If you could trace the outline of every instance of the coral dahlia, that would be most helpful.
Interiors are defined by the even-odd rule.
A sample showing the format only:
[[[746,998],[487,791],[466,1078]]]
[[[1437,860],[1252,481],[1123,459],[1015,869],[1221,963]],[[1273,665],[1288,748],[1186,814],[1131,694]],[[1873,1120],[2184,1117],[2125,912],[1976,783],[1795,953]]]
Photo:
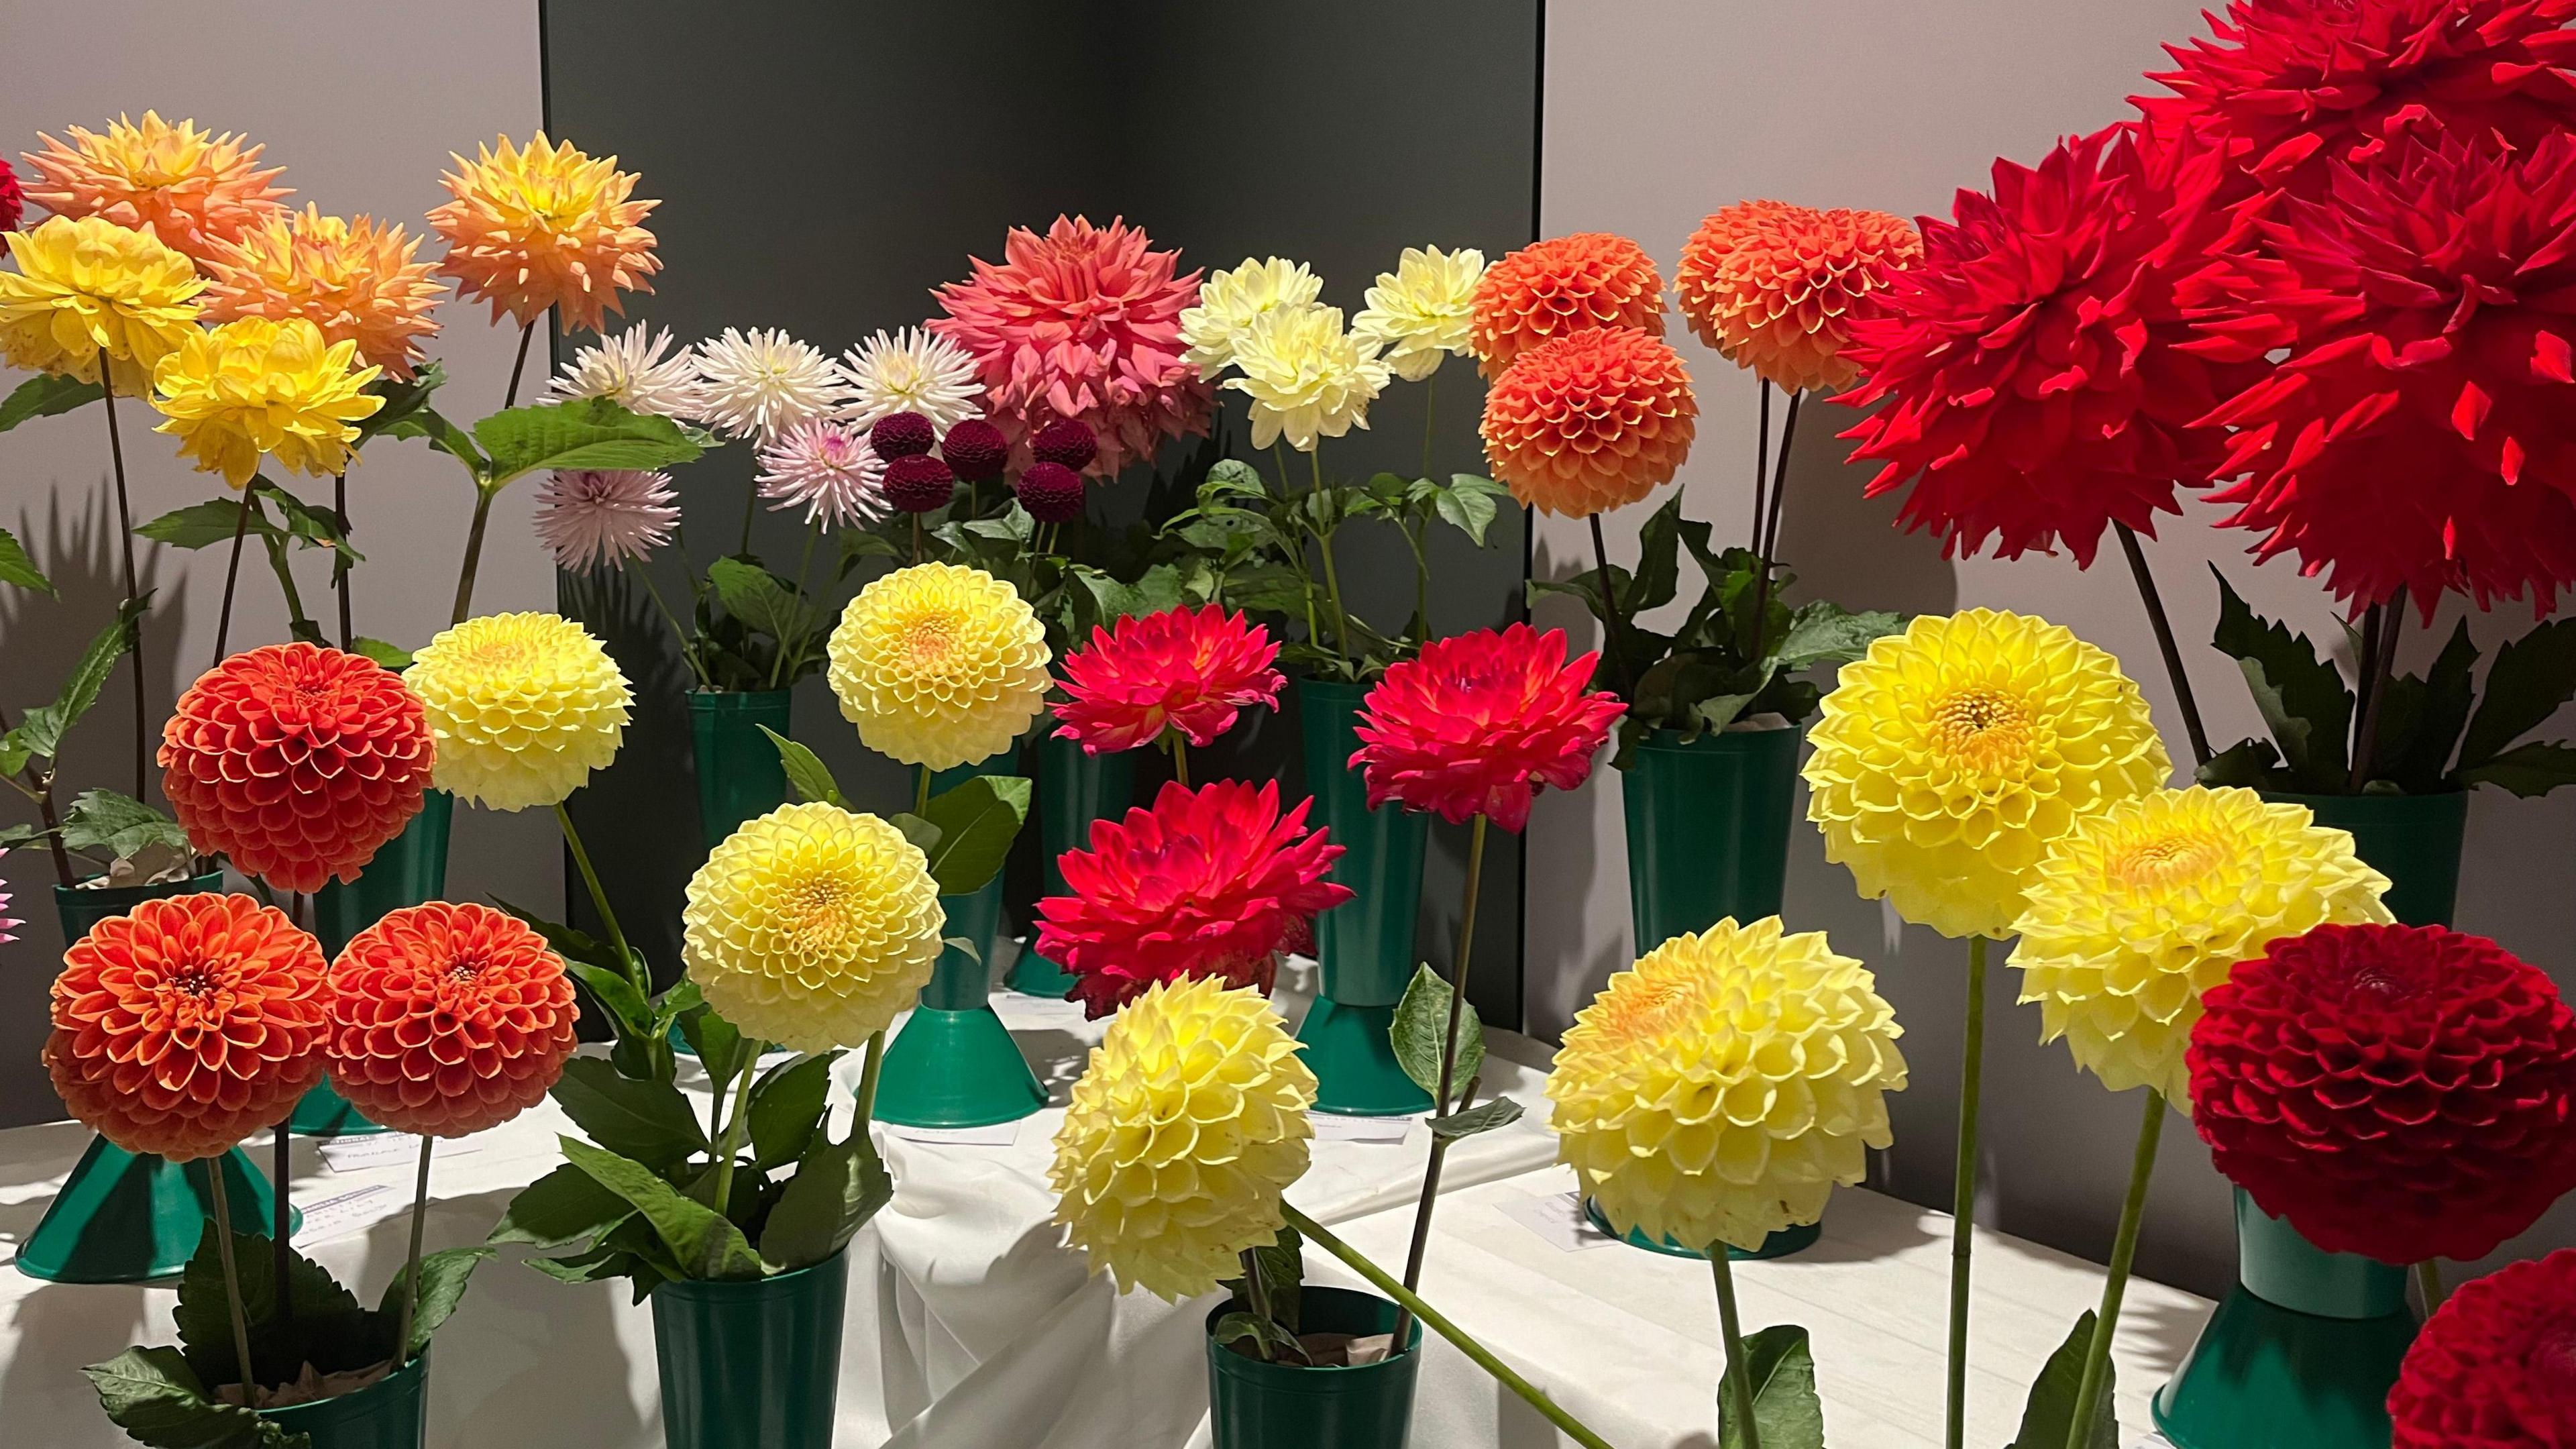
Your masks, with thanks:
[[[1181,608],[1118,619],[1111,628],[1094,627],[1089,647],[1069,653],[1062,664],[1067,701],[1054,706],[1060,736],[1080,742],[1088,754],[1113,753],[1155,743],[1167,729],[1178,732],[1193,747],[1207,747],[1232,729],[1242,708],[1257,706],[1275,708],[1285,677],[1273,667],[1280,648],[1263,627],[1212,603],[1197,611]]]
[[[1632,328],[1660,338],[1663,331],[1661,280],[1653,262],[1635,241],[1615,234],[1591,232],[1543,240],[1510,253],[1484,271],[1475,292],[1468,338],[1486,378],[1498,378],[1522,352],[1564,335],[1596,328]]]
[[[2518,1262],[2462,1286],[2427,1321],[2409,1349],[2387,1403],[2393,1426],[2392,1449],[2562,1449],[2576,1442],[2576,1249],[2565,1249],[2536,1260]]]
[[[40,133],[44,149],[24,156],[34,175],[24,194],[59,217],[98,217],[124,228],[148,232],[197,263],[213,262],[226,246],[281,209],[278,199],[290,191],[269,185],[283,168],[258,168],[262,145],[246,145],[236,133],[212,134],[186,119],[172,126],[150,110],[139,124],[121,116],[102,135],[77,126],[67,128],[69,144]]]
[[[421,238],[363,215],[350,219],[326,216],[309,204],[302,213],[268,215],[236,240],[220,247],[204,268],[213,281],[203,298],[208,319],[219,322],[252,315],[279,321],[299,317],[314,324],[329,342],[352,341],[363,361],[407,381],[426,357],[420,344],[439,330],[429,313],[445,287],[431,277],[435,264],[414,260]]]
[[[1572,333],[1527,350],[1488,392],[1480,428],[1489,464],[1517,499],[1552,515],[1583,517],[1634,503],[1673,478],[1694,440],[1697,408],[1688,373],[1678,353],[1657,336],[1623,326]]]
[[[662,265],[654,253],[655,237],[640,224],[658,202],[631,199],[639,177],[616,170],[616,158],[594,159],[566,142],[555,146],[541,130],[523,150],[502,135],[496,148],[480,147],[474,162],[452,154],[456,169],[441,178],[454,199],[430,211],[427,221],[450,245],[439,271],[457,280],[462,297],[490,299],[496,323],[505,312],[524,327],[553,307],[567,330],[603,331],[607,312],[623,313],[622,291],[650,291],[649,277]]]
[[[503,1124],[545,1098],[576,1046],[579,1009],[565,963],[531,927],[501,911],[477,904],[431,903],[394,910],[350,940],[329,968],[327,1060],[334,1088],[373,1121],[396,1130],[434,1137],[461,1137]]]
[[[1746,200],[1706,216],[1684,247],[1675,282],[1677,308],[1706,344],[1783,390],[1844,388],[1858,376],[1858,366],[1840,355],[1854,318],[1866,314],[1892,274],[1919,261],[1923,250],[1920,234],[1904,220],[1884,212],[1844,209],[1822,210],[1771,200]]]
[[[1395,800],[1408,809],[1438,813],[1455,824],[1481,814],[1505,830],[1517,832],[1525,826],[1537,787],[1571,789],[1581,784],[1624,706],[1613,694],[1586,692],[1597,655],[1568,660],[1564,631],[1538,632],[1523,622],[1428,642],[1414,659],[1397,661],[1365,696],[1355,729],[1361,744],[1348,765],[1363,770],[1370,808]]]

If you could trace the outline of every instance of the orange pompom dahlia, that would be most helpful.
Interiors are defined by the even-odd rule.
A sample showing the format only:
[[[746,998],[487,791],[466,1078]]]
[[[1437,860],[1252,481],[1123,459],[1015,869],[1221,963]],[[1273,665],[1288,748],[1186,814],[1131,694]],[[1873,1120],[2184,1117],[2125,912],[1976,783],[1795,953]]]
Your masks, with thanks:
[[[1089,754],[1114,753],[1155,743],[1170,728],[1198,747],[1209,746],[1233,727],[1242,708],[1275,705],[1285,678],[1274,666],[1280,648],[1263,627],[1212,603],[1198,612],[1182,608],[1118,619],[1113,629],[1095,627],[1090,645],[1065,657],[1063,686],[1070,699],[1053,707],[1063,737],[1079,742]]]
[[[238,653],[203,675],[182,695],[166,727],[158,759],[174,815],[200,850],[227,854],[238,869],[281,890],[311,893],[335,877],[346,883],[419,812],[432,775],[434,745],[422,703],[399,677],[367,658],[300,642]]]
[[[620,291],[651,291],[647,278],[660,269],[654,234],[639,224],[659,202],[630,199],[640,177],[616,170],[614,157],[594,159],[566,143],[551,145],[542,131],[522,150],[501,136],[497,150],[480,146],[475,162],[453,155],[457,169],[441,178],[454,198],[429,212],[427,221],[450,245],[439,271],[458,280],[462,296],[490,299],[496,322],[505,312],[524,326],[552,308],[560,308],[563,327],[601,332],[606,311],[623,312]]]
[[[1869,307],[1892,273],[1912,265],[1924,253],[1920,234],[1900,217],[1877,211],[1844,209],[1821,210],[1772,200],[1750,200],[1730,205],[1706,217],[1684,247],[1675,285],[1677,307],[1705,343],[1784,391],[1848,386],[1860,369],[1840,355],[1853,316]]]
[[[1488,392],[1481,427],[1489,465],[1517,499],[1550,514],[1581,518],[1636,502],[1673,477],[1693,442],[1697,407],[1687,370],[1678,353],[1658,337],[1629,327],[1610,327],[1560,337],[1524,353]]]
[[[413,260],[422,239],[363,215],[348,219],[326,216],[309,204],[301,214],[268,216],[238,239],[217,249],[205,268],[213,280],[203,299],[208,320],[219,322],[252,315],[279,321],[300,317],[314,324],[328,342],[355,341],[363,361],[408,381],[425,356],[420,344],[439,330],[429,313],[445,287],[431,277],[435,264]]]
[[[1663,330],[1661,280],[1652,260],[1635,241],[1615,234],[1592,232],[1543,240],[1511,253],[1487,269],[1475,293],[1469,341],[1486,378],[1499,377],[1520,354],[1554,338],[1590,329],[1624,327],[1660,336]]]
[[[204,893],[141,902],[130,915],[107,917],[71,946],[51,990],[52,1032],[41,1054],[55,1087],[71,1114],[122,1148],[182,1162],[215,1156],[282,1119],[322,1075],[324,965],[319,944],[279,911],[245,896]]]
[[[388,1127],[429,1136],[459,1137],[500,1125],[544,1098],[577,1045],[578,1006],[565,963],[532,928],[502,911],[476,904],[432,903],[394,910],[350,941],[329,969],[327,1053],[333,1086],[368,1117]]]
[[[235,133],[209,133],[188,119],[172,125],[149,110],[139,124],[121,116],[102,135],[77,126],[67,128],[70,144],[39,134],[45,149],[24,157],[36,174],[24,188],[26,197],[58,215],[74,218],[97,216],[129,229],[150,230],[161,242],[201,265],[280,208],[278,198],[291,193],[268,184],[284,169],[257,167],[263,146],[245,145]]]

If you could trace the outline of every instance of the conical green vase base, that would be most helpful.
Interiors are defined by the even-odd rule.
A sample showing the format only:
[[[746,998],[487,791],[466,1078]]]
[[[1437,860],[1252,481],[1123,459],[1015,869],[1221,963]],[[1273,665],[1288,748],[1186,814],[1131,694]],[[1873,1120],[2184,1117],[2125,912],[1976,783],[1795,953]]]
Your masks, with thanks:
[[[157,1156],[132,1154],[101,1138],[95,1138],[14,1260],[19,1272],[48,1281],[92,1283],[142,1282],[177,1275],[194,1254],[213,1210],[207,1170],[217,1162],[223,1167],[235,1231],[263,1235],[270,1231],[274,1202],[271,1184],[238,1147],[218,1158],[177,1165]],[[291,1211],[290,1222],[300,1224],[301,1213]]]
[[[1318,1080],[1317,1110],[1355,1116],[1393,1116],[1428,1111],[1431,1097],[1405,1074],[1395,1056],[1390,1037],[1396,1006],[1348,1006],[1320,996],[1313,1002],[1297,1034],[1306,1047],[1301,1058]]]
[[[1069,999],[1076,978],[1058,964],[1038,954],[1032,947],[1019,952],[1006,982],[1008,989],[1019,994],[1057,1000]]]
[[[1729,1247],[1729,1261],[1765,1261],[1789,1256],[1813,1246],[1821,1238],[1821,1224],[1812,1224],[1788,1229],[1769,1235],[1760,1250],[1751,1252]],[[1705,1261],[1707,1254],[1667,1239],[1650,1239],[1639,1230],[1633,1229],[1620,1240],[1634,1248],[1669,1256]],[[1615,1236],[1614,1230],[1596,1203],[1588,1197],[1583,1201],[1587,1219],[1598,1231]]]
[[[348,1137],[383,1134],[393,1130],[369,1119],[337,1092],[327,1077],[300,1099],[291,1119],[291,1129],[298,1134],[325,1138]]]
[[[889,1123],[914,1127],[955,1128],[986,1126],[1021,1120],[1041,1110],[1049,1099],[1005,1026],[988,1004],[962,1010],[916,1009],[887,1049],[881,1071],[874,1117]]]
[[[2385,1403],[2418,1328],[2409,1310],[2361,1321],[2316,1316],[2273,1305],[2240,1285],[2223,1301],[2175,1378],[2153,1400],[2154,1425],[2178,1449],[2265,1449],[2294,1444],[2303,1449],[2386,1449],[2393,1431]]]

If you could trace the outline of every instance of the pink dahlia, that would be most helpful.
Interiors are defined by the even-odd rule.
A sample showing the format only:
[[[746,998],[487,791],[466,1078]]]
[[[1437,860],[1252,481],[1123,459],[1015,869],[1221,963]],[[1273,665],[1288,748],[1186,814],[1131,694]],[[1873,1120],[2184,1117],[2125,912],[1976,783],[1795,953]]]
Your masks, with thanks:
[[[587,573],[604,566],[613,568],[629,558],[640,560],[670,540],[681,519],[678,501],[667,473],[626,469],[581,469],[554,472],[541,484],[535,499],[534,529],[564,571]]]
[[[882,491],[885,466],[864,431],[844,421],[816,420],[796,425],[760,447],[759,495],[772,501],[773,511],[802,507],[807,521],[837,530],[862,525],[884,518],[890,509]]]
[[[1581,784],[1624,705],[1611,693],[1586,691],[1597,655],[1567,661],[1565,633],[1516,623],[1501,631],[1487,630],[1431,641],[1416,658],[1394,664],[1364,699],[1356,733],[1363,744],[1348,763],[1363,770],[1371,808],[1393,799],[1410,809],[1436,812],[1455,824],[1479,814],[1514,833],[1525,826],[1538,786],[1571,789]]]
[[[1078,741],[1089,754],[1114,753],[1154,743],[1167,728],[1178,731],[1193,747],[1209,746],[1233,727],[1242,708],[1256,705],[1274,708],[1285,678],[1273,666],[1280,648],[1263,627],[1211,603],[1199,611],[1176,608],[1150,615],[1119,618],[1112,629],[1095,628],[1089,645],[1064,659],[1064,688],[1071,699],[1054,707],[1064,737]]]
[[[1214,396],[1196,368],[1183,362],[1178,316],[1195,302],[1199,271],[1176,276],[1178,251],[1153,251],[1145,233],[1115,220],[1105,228],[1061,215],[1044,236],[1020,227],[1009,232],[1001,265],[974,258],[974,277],[936,289],[946,315],[928,325],[974,354],[987,395],[987,414],[1011,441],[1016,465],[1030,463],[1029,439],[1052,421],[1071,420],[1088,428],[1100,447],[1091,471],[1109,477],[1132,459],[1150,460],[1163,439],[1206,434]]]

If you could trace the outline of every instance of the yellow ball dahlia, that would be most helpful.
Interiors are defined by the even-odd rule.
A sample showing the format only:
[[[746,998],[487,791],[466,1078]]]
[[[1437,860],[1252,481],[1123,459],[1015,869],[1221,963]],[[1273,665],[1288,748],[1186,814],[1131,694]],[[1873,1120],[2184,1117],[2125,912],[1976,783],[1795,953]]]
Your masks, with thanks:
[[[1380,274],[1365,294],[1365,307],[1351,321],[1353,335],[1378,343],[1393,374],[1409,382],[1430,378],[1449,354],[1467,355],[1472,349],[1471,332],[1474,296],[1487,268],[1482,252],[1472,248],[1446,252],[1436,248],[1405,248],[1395,272]]]
[[[1050,1181],[1060,1196],[1055,1220],[1123,1292],[1139,1286],[1174,1303],[1207,1292],[1234,1275],[1241,1251],[1277,1242],[1282,1193],[1306,1171],[1316,1081],[1274,1009],[1254,987],[1227,988],[1215,977],[1158,983],[1115,1014],[1076,1085],[1057,1136]]]
[[[1251,400],[1249,417],[1254,448],[1268,448],[1283,435],[1297,451],[1313,451],[1321,436],[1341,437],[1354,426],[1366,429],[1366,410],[1387,384],[1390,368],[1378,359],[1377,343],[1346,333],[1340,308],[1311,305],[1275,309],[1254,318],[1234,345],[1234,363],[1240,374],[1223,385],[1246,394]]]
[[[868,584],[848,605],[828,641],[829,679],[844,716],[856,725],[863,744],[902,763],[941,770],[982,761],[1008,748],[1044,710],[1051,656],[1038,618],[1010,585],[977,568],[927,562],[891,572]]]
[[[1906,1086],[1907,1066],[1894,1041],[1902,1032],[1861,962],[1832,952],[1823,933],[1785,934],[1777,916],[1742,925],[1727,917],[1702,934],[1675,936],[1613,978],[1565,1034],[1546,1087],[1561,1156],[1615,1227],[1702,1248],[1721,1242],[1751,1251],[1774,1231],[1819,1220],[1834,1186],[1862,1181],[1866,1148],[1886,1148],[1892,1140],[1883,1094]]]
[[[107,358],[114,390],[132,397],[148,390],[153,368],[197,331],[198,295],[206,286],[188,257],[157,241],[150,232],[131,230],[104,219],[56,217],[28,231],[7,232],[7,246],[18,270],[0,273],[0,350],[12,366],[99,381],[101,356]]]
[[[2358,858],[2349,832],[2318,826],[2306,806],[2267,802],[2249,789],[2194,787],[2153,792],[2080,820],[2042,859],[2015,927],[2021,938],[2010,961],[2024,972],[2021,1001],[2042,1005],[2045,1041],[2065,1037],[2076,1061],[2116,1092],[2145,1084],[2182,1106],[2188,1100],[2187,1046],[2206,991],[2273,942],[2327,924],[2389,923],[2394,918],[2380,900],[2390,881]]]
[[[653,234],[639,224],[659,202],[631,200],[639,176],[615,170],[615,158],[594,159],[566,143],[551,146],[542,131],[522,150],[502,136],[496,149],[480,146],[475,162],[454,155],[456,170],[441,177],[454,199],[430,211],[427,221],[450,245],[439,271],[457,280],[462,296],[491,300],[495,322],[505,313],[524,326],[556,306],[564,328],[602,331],[605,311],[622,312],[621,290],[652,290],[646,279],[660,268]]]
[[[310,204],[300,214],[271,216],[216,252],[207,265],[212,284],[204,299],[208,319],[220,322],[242,317],[301,318],[317,326],[330,342],[352,341],[365,361],[407,381],[426,357],[419,343],[439,330],[429,313],[445,287],[431,277],[435,264],[414,260],[421,238],[363,215],[348,219],[324,215]]]
[[[1255,318],[1278,309],[1310,306],[1319,299],[1322,282],[1304,263],[1273,257],[1263,260],[1246,259],[1236,268],[1215,270],[1199,287],[1197,305],[1184,309],[1179,316],[1180,336],[1184,346],[1183,360],[1199,368],[1203,380],[1212,381],[1235,360],[1235,347]]]
[[[945,917],[923,852],[886,821],[819,802],[787,804],[745,824],[717,845],[688,883],[684,913],[683,966],[717,1013],[749,1035],[809,1053],[862,1043],[914,1002],[940,954]]]
[[[376,413],[384,400],[364,389],[382,373],[380,367],[356,367],[356,341],[329,342],[312,322],[296,317],[282,322],[249,316],[206,331],[193,331],[154,369],[154,405],[165,417],[155,430],[175,436],[200,471],[219,472],[233,488],[245,488],[259,468],[262,455],[272,455],[287,469],[320,478],[345,472],[353,460],[358,422]]]
[[[2023,893],[2048,845],[2090,812],[2163,786],[2172,767],[2142,694],[2111,655],[2036,617],[1976,609],[1949,616],[1918,616],[1904,633],[1877,639],[1865,658],[1843,667],[1809,736],[1814,748],[1803,772],[1811,790],[1809,818],[1823,830],[1828,859],[1849,866],[1862,897],[1886,897],[1902,917],[1952,937],[2003,936],[2021,910]]]
[[[422,700],[435,743],[434,784],[467,800],[501,812],[558,804],[615,757],[629,716],[631,697],[625,677],[599,642],[578,625],[555,614],[528,612],[474,617],[437,635],[415,655],[404,680]]]
[[[39,134],[45,149],[24,157],[35,174],[25,183],[25,195],[60,217],[96,217],[122,228],[148,231],[195,262],[209,261],[220,248],[281,209],[278,199],[290,192],[269,184],[284,168],[258,168],[263,146],[245,145],[235,133],[213,134],[186,119],[173,126],[149,109],[140,124],[121,116],[102,135],[77,126],[67,128],[70,144]]]

